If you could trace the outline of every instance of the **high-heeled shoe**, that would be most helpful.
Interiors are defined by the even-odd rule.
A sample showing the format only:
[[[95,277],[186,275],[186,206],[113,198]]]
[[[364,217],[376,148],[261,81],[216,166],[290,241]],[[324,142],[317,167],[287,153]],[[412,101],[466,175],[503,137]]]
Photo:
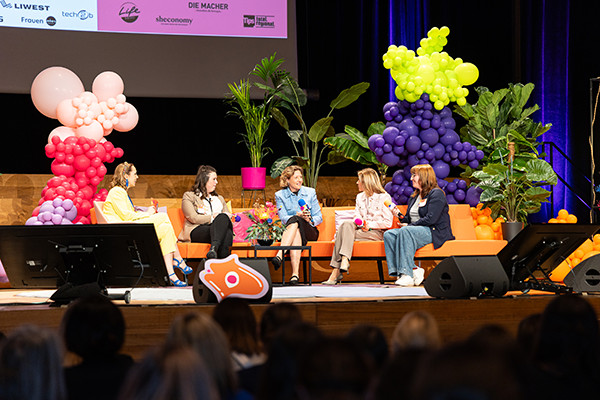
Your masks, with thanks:
[[[328,279],[328,280],[322,282],[321,284],[326,285],[335,285],[340,284],[343,278],[343,274],[341,273],[339,273],[337,277],[333,280]]]
[[[341,261],[340,266],[339,268],[341,273],[349,273],[349,262],[348,258],[344,257],[343,257]]]
[[[193,269],[185,264],[183,259],[181,259],[173,258],[173,267],[179,269],[183,274],[187,275],[193,272]],[[180,265],[184,265],[183,267]]]
[[[207,253],[206,258],[209,259],[213,259],[217,258],[217,251],[215,247],[213,246],[212,245],[210,249]]]
[[[170,274],[169,275],[169,279],[172,285],[176,287],[185,287],[188,285],[180,280],[179,280],[176,274],[174,273]],[[172,278],[173,277],[175,278]]]
[[[276,256],[272,258],[271,261],[274,267],[275,271],[276,271],[280,268],[281,268],[282,263],[282,259],[278,256]]]

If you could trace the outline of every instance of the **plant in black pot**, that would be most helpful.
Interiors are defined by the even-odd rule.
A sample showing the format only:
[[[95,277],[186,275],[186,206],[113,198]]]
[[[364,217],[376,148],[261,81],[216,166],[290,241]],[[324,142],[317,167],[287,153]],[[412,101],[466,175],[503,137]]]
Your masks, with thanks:
[[[252,221],[252,225],[249,226],[246,231],[247,235],[246,239],[251,240],[256,240],[261,245],[266,246],[270,245],[275,241],[279,241],[285,229],[277,214],[277,208],[270,202],[266,202],[265,205],[256,205],[253,210],[247,212],[248,218]]]
[[[530,157],[515,157],[515,142],[509,142],[506,149],[498,149],[490,155],[491,162],[478,171],[472,172],[471,178],[476,186],[483,190],[480,197],[480,201],[491,208],[493,216],[503,215],[507,220],[503,225],[503,237],[507,240],[511,240],[523,227],[528,215],[540,211],[542,202],[547,202],[551,193],[542,186],[556,185],[557,177],[550,164],[541,159]]]
[[[538,138],[551,128],[551,124],[543,124],[532,120],[530,116],[540,108],[536,105],[525,107],[534,88],[532,83],[527,84],[509,84],[509,87],[492,92],[484,87],[475,88],[479,97],[476,103],[455,107],[455,112],[464,118],[468,123],[460,129],[462,139],[476,145],[479,149],[484,150],[483,169],[475,171],[468,167],[462,176],[471,179],[472,184],[483,190],[480,201],[491,208],[493,219],[502,214],[506,221],[503,226],[503,237],[509,241],[523,227],[528,215],[540,211],[542,202],[547,202],[551,193],[542,186],[557,184],[557,177],[550,164],[541,159],[537,149],[539,145]]]

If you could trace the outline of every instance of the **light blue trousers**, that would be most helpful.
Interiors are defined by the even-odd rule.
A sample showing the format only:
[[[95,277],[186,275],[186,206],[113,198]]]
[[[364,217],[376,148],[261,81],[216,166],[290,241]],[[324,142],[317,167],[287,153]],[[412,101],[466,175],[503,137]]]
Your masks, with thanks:
[[[425,226],[406,226],[401,228],[388,230],[384,234],[384,242],[388,272],[390,276],[395,276],[406,275],[413,276],[413,268],[415,268],[414,257],[417,250],[427,244],[432,243],[432,237],[430,228]]]

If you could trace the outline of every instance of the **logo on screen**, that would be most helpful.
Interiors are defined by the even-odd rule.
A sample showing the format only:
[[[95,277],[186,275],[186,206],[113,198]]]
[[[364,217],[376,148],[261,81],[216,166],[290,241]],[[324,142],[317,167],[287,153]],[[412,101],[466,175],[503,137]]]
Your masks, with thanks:
[[[160,16],[156,17],[156,22],[162,25],[169,25],[188,26],[192,24],[193,20],[193,19],[189,18],[169,17],[165,17]]]
[[[128,23],[132,23],[137,20],[141,13],[135,4],[131,2],[126,2],[121,5],[118,16],[125,22]]]
[[[201,2],[188,2],[188,8],[196,11],[203,12],[214,12],[219,13],[225,11],[229,11],[229,3],[223,3]]]
[[[0,4],[5,8],[12,8],[12,4],[11,3],[7,3],[5,0],[0,0]]]
[[[62,12],[62,16],[68,18],[77,18],[83,21],[84,20],[91,19],[95,16],[93,14],[85,10],[81,10],[77,12],[68,12],[64,11]]]
[[[31,10],[38,11],[48,11],[49,9],[49,5],[30,4],[22,3],[21,4],[15,3],[15,9]]]
[[[49,16],[48,18],[47,16],[46,22],[49,26],[53,26],[55,25],[57,21],[56,21],[55,17],[51,16]]]
[[[243,21],[244,27],[250,27],[250,28],[255,26],[255,16],[253,15],[244,15],[243,17]]]
[[[274,16],[256,15],[244,15],[243,18],[244,28],[252,28],[254,27],[259,28],[275,28]]]

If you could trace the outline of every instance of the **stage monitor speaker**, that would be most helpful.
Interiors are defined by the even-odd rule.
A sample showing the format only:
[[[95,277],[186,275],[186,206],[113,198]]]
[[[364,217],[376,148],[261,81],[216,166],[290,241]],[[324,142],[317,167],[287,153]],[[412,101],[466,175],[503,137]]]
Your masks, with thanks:
[[[246,299],[251,303],[269,303],[272,298],[272,284],[268,262],[266,258],[244,258],[238,260],[252,268],[264,277],[268,283],[268,290],[265,295],[257,299]],[[205,260],[201,261],[195,274],[193,285],[193,293],[194,301],[199,304],[214,304],[219,302],[216,296],[211,290],[206,287],[199,277],[200,271],[204,270],[204,266]]]
[[[436,266],[426,279],[424,286],[428,294],[433,297],[448,298],[460,298],[490,296],[502,296],[508,291],[509,281],[502,265],[496,256],[453,256],[445,259]]]
[[[565,285],[572,288],[576,292],[600,292],[600,255],[595,255],[582,261],[578,264],[565,276],[564,281]]]

